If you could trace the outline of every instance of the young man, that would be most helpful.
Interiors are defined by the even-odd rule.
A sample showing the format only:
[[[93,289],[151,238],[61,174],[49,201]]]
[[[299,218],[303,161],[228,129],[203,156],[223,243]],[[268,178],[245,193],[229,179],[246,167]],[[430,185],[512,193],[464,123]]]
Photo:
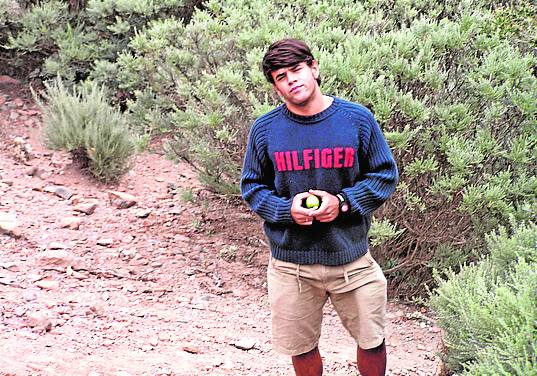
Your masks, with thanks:
[[[318,349],[323,308],[329,297],[346,328],[357,342],[357,364],[362,376],[385,375],[386,353],[384,338],[386,295],[386,280],[380,268],[369,253],[367,236],[372,214],[394,191],[398,178],[397,168],[390,150],[372,113],[363,106],[321,94],[319,68],[306,43],[295,39],[285,39],[274,42],[265,54],[262,65],[265,76],[285,103],[257,119],[251,129],[242,173],[241,186],[243,198],[265,221],[264,228],[270,244],[271,252],[267,275],[272,317],[273,346],[277,351],[291,356],[296,376],[316,376],[322,374],[322,362]],[[318,207],[306,208],[303,201],[313,193],[322,201]]]

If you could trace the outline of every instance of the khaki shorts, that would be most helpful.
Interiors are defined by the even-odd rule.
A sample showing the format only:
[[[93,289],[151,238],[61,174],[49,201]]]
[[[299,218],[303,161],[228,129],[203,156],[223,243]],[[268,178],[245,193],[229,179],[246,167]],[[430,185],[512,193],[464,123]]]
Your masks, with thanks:
[[[384,339],[385,315],[387,298],[386,279],[380,267],[368,252],[363,256],[348,264],[340,266],[308,265],[301,265],[270,258],[267,275],[269,296],[272,316],[273,349],[280,353],[293,356],[308,352],[317,346],[320,338],[323,307],[329,297],[346,329],[362,349],[369,349],[379,346]]]

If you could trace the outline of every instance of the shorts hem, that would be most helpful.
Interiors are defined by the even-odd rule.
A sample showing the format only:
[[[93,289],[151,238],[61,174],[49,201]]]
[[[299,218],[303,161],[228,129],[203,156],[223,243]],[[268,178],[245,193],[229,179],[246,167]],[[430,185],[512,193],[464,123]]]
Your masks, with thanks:
[[[381,336],[383,337],[378,337],[374,339],[367,341],[357,341],[358,346],[362,349],[365,350],[372,349],[377,347],[380,346],[385,339],[385,337]]]
[[[318,346],[318,342],[308,346],[303,346],[297,349],[291,350],[285,348],[280,346],[274,346],[273,344],[273,350],[281,354],[291,356],[296,356],[307,353],[308,352],[312,350]]]

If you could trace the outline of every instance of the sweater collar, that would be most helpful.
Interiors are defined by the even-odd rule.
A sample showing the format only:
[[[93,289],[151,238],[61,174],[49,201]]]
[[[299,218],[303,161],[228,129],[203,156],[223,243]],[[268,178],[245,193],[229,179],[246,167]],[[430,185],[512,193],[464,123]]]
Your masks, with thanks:
[[[339,106],[339,102],[338,98],[331,96],[333,99],[331,105],[324,110],[316,114],[308,116],[304,116],[296,114],[290,111],[289,110],[286,105],[282,105],[282,111],[285,116],[291,120],[295,121],[299,123],[308,124],[315,123],[323,120],[335,112]]]

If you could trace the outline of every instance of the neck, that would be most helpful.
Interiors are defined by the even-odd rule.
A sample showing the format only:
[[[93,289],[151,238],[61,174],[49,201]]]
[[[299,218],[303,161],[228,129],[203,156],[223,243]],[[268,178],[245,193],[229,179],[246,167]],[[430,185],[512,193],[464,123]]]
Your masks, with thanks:
[[[301,116],[311,116],[319,113],[323,111],[329,107],[333,103],[333,98],[322,94],[318,87],[313,96],[306,102],[302,104],[297,104],[286,102],[286,105],[289,111]]]

